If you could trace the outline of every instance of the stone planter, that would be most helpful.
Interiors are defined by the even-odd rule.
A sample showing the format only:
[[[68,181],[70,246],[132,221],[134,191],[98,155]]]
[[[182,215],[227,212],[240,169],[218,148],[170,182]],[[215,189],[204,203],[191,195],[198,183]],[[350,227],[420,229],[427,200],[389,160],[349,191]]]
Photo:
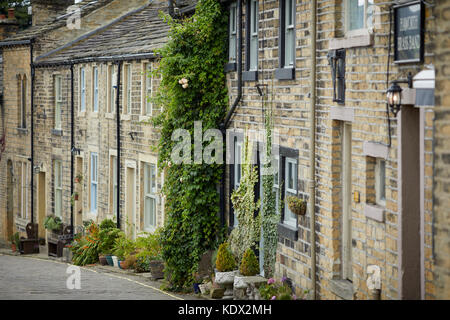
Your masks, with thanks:
[[[149,266],[152,280],[163,279],[164,277],[164,261],[160,260],[152,260],[149,262]]]
[[[225,300],[232,300],[233,298],[233,285],[235,276],[237,273],[237,271],[232,271],[228,272],[216,272],[215,277],[215,282],[225,287],[225,290],[223,298]]]
[[[259,300],[260,298],[258,287],[262,284],[267,283],[267,279],[260,276],[246,276],[236,275],[234,279],[234,284],[233,296],[234,300]]]

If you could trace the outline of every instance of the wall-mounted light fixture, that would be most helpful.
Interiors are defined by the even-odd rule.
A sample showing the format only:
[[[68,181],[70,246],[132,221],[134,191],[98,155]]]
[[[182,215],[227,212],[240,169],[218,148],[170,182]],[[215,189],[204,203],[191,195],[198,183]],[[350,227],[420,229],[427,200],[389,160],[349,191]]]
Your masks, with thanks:
[[[71,149],[72,154],[76,155],[80,155],[81,151],[81,149],[74,147]]]
[[[134,141],[135,140],[135,136],[139,133],[132,131],[130,131],[129,134],[130,135],[132,140]]]
[[[346,54],[345,49],[335,49],[337,50],[332,50],[328,52],[327,56],[329,64],[331,68],[331,72],[333,87],[333,102],[337,102],[340,104],[345,104],[345,60]]]
[[[391,82],[391,86],[388,88],[387,93],[387,102],[389,106],[391,111],[394,114],[395,118],[400,110],[401,104],[401,96],[402,88],[397,84],[400,83],[406,83],[408,84],[408,88],[412,88],[412,75],[413,74],[409,73],[406,80],[396,80]]]

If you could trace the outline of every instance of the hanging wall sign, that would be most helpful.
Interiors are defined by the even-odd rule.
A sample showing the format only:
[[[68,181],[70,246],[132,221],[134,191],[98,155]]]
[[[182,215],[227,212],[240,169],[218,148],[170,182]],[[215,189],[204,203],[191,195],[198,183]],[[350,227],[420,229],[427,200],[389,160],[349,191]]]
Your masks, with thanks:
[[[414,1],[398,5],[394,7],[394,43],[395,47],[394,56],[394,61],[397,63],[401,63],[422,62],[424,49],[423,43],[424,41],[424,8],[421,1]]]

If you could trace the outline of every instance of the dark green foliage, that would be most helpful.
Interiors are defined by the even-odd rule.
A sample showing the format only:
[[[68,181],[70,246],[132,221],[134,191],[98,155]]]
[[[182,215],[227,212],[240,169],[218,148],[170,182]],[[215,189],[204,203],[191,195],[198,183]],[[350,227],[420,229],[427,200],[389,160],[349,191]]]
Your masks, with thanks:
[[[248,276],[253,276],[258,274],[259,272],[259,262],[253,250],[249,248],[245,252],[242,261],[241,260],[240,271],[241,275]]]
[[[198,2],[195,15],[191,18],[176,22],[169,16],[163,16],[171,28],[169,41],[159,53],[162,57],[158,71],[162,78],[159,92],[153,101],[164,109],[161,115],[153,119],[153,124],[160,128],[161,134],[158,151],[160,156],[159,163],[160,167],[167,169],[164,190],[166,197],[166,226],[162,235],[163,258],[166,263],[166,277],[170,282],[173,289],[180,290],[193,282],[192,276],[196,269],[201,256],[206,250],[214,248],[220,231],[218,215],[219,209],[219,196],[217,192],[217,186],[220,181],[222,170],[221,165],[196,164],[170,165],[170,156],[175,142],[170,139],[175,129],[187,129],[193,138],[194,121],[202,121],[203,132],[211,128],[218,128],[224,116],[228,102],[226,83],[223,67],[226,63],[227,19],[221,4],[215,0],[202,0]],[[179,82],[183,78],[188,80],[188,86],[184,89]]]
[[[219,246],[219,248],[216,259],[216,267],[219,272],[226,272],[233,271],[236,267],[236,262],[227,242],[225,242]]]
[[[4,14],[7,15],[8,13],[8,9],[14,7],[15,11],[15,17],[18,21],[20,26],[24,28],[30,25],[31,23],[31,17],[28,13],[28,8],[30,4],[30,0],[2,0],[0,3],[0,14]]]
[[[104,254],[112,254],[114,247],[116,239],[120,236],[120,230],[116,228],[116,224],[110,219],[105,219],[100,223],[99,240],[100,238],[99,249],[99,253]]]

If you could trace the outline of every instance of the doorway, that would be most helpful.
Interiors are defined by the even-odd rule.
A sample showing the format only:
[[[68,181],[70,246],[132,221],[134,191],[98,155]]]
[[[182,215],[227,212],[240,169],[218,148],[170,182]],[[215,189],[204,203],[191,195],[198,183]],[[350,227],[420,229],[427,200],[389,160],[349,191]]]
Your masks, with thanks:
[[[84,183],[83,178],[83,158],[81,157],[77,157],[76,159],[75,172],[75,176],[76,180],[74,189],[75,191],[78,195],[78,200],[75,201],[74,212],[74,221],[75,227],[81,227],[83,224],[83,187]]]
[[[127,234],[131,239],[135,239],[136,212],[136,194],[135,189],[136,185],[135,181],[136,175],[136,169],[132,167],[127,167],[126,170],[126,224],[125,230]]]
[[[46,214],[46,201],[47,197],[46,192],[46,173],[41,171],[38,175],[38,188],[37,192],[38,196],[38,233],[40,238],[45,238],[45,233],[44,222]]]

